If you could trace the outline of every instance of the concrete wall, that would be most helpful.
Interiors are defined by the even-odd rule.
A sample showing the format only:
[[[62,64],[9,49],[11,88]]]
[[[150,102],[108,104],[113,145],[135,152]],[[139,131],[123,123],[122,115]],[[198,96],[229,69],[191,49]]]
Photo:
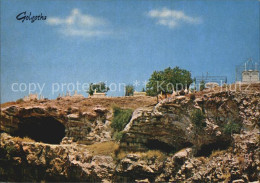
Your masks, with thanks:
[[[93,95],[89,95],[89,98],[102,98],[106,97],[106,93],[93,93]]]
[[[146,96],[146,92],[135,92],[134,91],[133,96]]]
[[[242,82],[259,82],[259,71],[243,71],[242,76]]]

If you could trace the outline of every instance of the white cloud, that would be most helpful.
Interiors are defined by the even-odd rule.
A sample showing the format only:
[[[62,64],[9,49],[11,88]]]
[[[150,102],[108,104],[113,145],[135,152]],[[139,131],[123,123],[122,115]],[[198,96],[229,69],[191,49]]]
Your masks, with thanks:
[[[170,27],[168,28],[173,28],[177,27],[180,23],[197,24],[198,24],[202,23],[202,19],[198,17],[191,17],[187,15],[182,11],[175,10],[171,10],[167,8],[161,8],[163,9],[158,9],[150,10],[146,15],[156,20],[156,23],[162,25]]]
[[[85,14],[83,14],[77,9],[73,9],[68,17],[63,18],[55,17],[48,17],[47,20],[47,24],[58,27],[60,32],[65,35],[68,36],[91,37],[100,36],[109,34],[112,32],[107,29],[108,23],[107,21],[101,18],[100,18]]]

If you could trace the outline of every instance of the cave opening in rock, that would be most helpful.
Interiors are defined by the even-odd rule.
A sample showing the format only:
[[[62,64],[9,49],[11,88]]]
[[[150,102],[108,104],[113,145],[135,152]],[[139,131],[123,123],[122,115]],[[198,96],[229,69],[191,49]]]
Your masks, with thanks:
[[[22,137],[28,137],[36,141],[41,142],[53,144],[59,144],[64,136],[65,136],[65,128],[63,124],[53,117],[28,117],[24,118],[21,118],[20,121],[18,128],[15,135]]]
[[[176,149],[172,146],[164,142],[160,141],[156,139],[149,139],[146,144],[146,146],[148,149],[155,150],[160,150],[167,153],[174,152],[175,152]]]
[[[230,148],[230,141],[222,141],[220,140],[213,143],[207,144],[202,145],[200,149],[197,153],[196,156],[207,156],[207,157],[211,155],[213,151],[218,150],[223,150],[228,149],[229,146]]]

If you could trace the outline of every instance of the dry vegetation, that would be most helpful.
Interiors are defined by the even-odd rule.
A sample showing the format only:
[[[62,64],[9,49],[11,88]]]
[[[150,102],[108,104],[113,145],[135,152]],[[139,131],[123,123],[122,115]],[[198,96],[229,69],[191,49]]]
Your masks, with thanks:
[[[31,101],[26,101],[18,100],[15,102],[9,102],[1,104],[1,108],[10,106],[15,105],[25,107],[36,105],[47,106],[53,106],[51,107],[67,110],[69,106],[78,107],[82,112],[87,111],[91,111],[95,105],[99,105],[107,108],[111,108],[115,105],[121,108],[135,109],[140,107],[147,106],[156,105],[157,101],[156,97],[144,96],[146,97],[137,97],[129,96],[127,97],[117,97],[95,98],[86,98],[82,99],[78,98],[59,98],[59,100],[53,100]],[[191,96],[193,99],[197,97],[209,93],[213,92],[228,91],[230,88],[233,92],[235,89],[235,84],[225,86],[219,87],[215,87],[214,90],[206,90],[198,92]],[[256,91],[260,91],[260,83],[254,83],[252,84],[247,84],[237,85],[236,91],[250,92],[253,93]]]
[[[124,158],[129,154],[135,154],[140,157],[140,159],[144,160],[148,160],[153,158],[158,160],[161,161],[165,160],[166,156],[165,154],[158,150],[150,150],[146,152],[130,152],[120,151],[119,147],[119,143],[114,141],[110,141],[106,142],[103,142],[90,145],[87,145],[86,148],[92,155],[110,155],[115,159],[120,160]]]
[[[158,159],[160,161],[164,161],[166,159],[166,155],[162,152],[158,150],[149,150],[145,152],[129,152],[121,151],[116,155],[117,159],[121,159],[125,158],[128,154],[135,154],[141,157],[139,158],[143,160],[148,160],[154,158],[154,159]]]
[[[1,108],[8,107],[6,106],[11,106],[17,104],[16,102],[8,102],[1,104]]]
[[[14,137],[13,140],[19,142],[36,142],[34,140],[28,137],[22,137],[24,138],[18,137]]]
[[[224,182],[225,183],[231,182],[229,180],[231,176],[230,172],[226,172],[226,173],[222,175],[222,180],[223,178]]]
[[[110,155],[114,156],[114,155],[119,148],[119,144],[117,142],[111,141],[107,141],[109,142],[103,142],[90,145],[89,145],[86,147],[88,151],[89,150],[93,155]]]
[[[133,109],[133,110],[137,108],[147,106],[156,105],[157,102],[156,97],[151,97],[147,96],[141,97],[136,97],[130,96],[128,97],[117,97],[95,98],[84,98],[84,99],[69,97],[71,98],[61,98],[58,100],[51,100],[33,101],[13,102],[9,102],[2,104],[1,103],[1,108],[10,106],[14,105],[24,107],[34,106],[35,105],[45,107],[51,106],[53,108],[58,108],[61,110],[68,110],[68,108],[72,107],[77,108],[82,112],[88,111],[92,111],[94,107],[98,105],[109,109],[112,109],[113,106],[117,106],[124,109],[126,108],[129,109]]]
[[[222,85],[224,86],[215,87],[214,89],[210,90],[211,89],[206,89],[202,91],[197,92],[195,95],[197,96],[201,96],[208,93],[226,91],[235,91],[240,92],[253,93],[257,91],[259,92],[260,90],[260,83],[242,83],[240,84],[236,83],[232,83],[234,84]]]
[[[207,158],[202,156],[200,157],[196,158],[204,164],[208,162],[210,160]]]
[[[210,155],[209,159],[213,159],[211,158],[222,155],[226,153],[232,153],[233,152],[233,148],[231,147],[227,148],[229,149],[221,150],[216,150],[212,151],[211,155]]]
[[[222,155],[226,153],[228,151],[226,150],[216,150],[214,151],[213,151],[209,158],[212,159],[214,157]]]

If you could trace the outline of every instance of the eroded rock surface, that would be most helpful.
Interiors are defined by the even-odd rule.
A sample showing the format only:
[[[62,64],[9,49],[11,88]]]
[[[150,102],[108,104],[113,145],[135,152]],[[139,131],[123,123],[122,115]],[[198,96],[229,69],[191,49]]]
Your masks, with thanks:
[[[41,106],[22,107],[18,106],[9,106],[11,107],[2,108],[1,115],[1,130],[9,133],[15,136],[27,136],[37,141],[55,144],[59,144],[65,136],[66,137],[72,139],[74,141],[80,141],[81,143],[90,144],[97,142],[107,141],[111,140],[111,131],[109,126],[110,122],[108,119],[112,112],[105,108],[101,108],[97,107],[93,109],[93,111],[81,113],[76,109],[70,109],[76,111],[75,113],[65,112],[55,107],[49,108]]]
[[[135,111],[131,120],[124,130],[125,134],[121,142],[121,147],[131,151],[145,151],[149,149],[157,149],[168,152],[177,151],[183,148],[192,147],[200,154],[201,150],[209,149],[214,150],[214,148],[224,149],[229,146],[232,140],[228,134],[224,133],[225,125],[229,123],[235,123],[242,126],[242,130],[251,130],[255,128],[259,128],[260,110],[260,94],[257,93],[249,95],[241,93],[229,92],[221,92],[217,93],[212,93],[199,97],[194,100],[189,97],[181,96],[174,98],[169,98],[162,101],[154,107],[146,108],[140,108]],[[196,126],[192,120],[192,111],[197,109],[205,113],[205,126]]]
[[[18,141],[5,133],[1,133],[0,150],[0,160],[1,164],[0,169],[0,181],[73,181],[98,182],[111,180],[114,172],[115,165],[112,156],[92,155],[87,149],[85,145],[78,145],[74,143],[67,145],[55,145],[33,142],[26,142]]]
[[[120,142],[120,148],[110,154],[94,154],[87,144],[92,144],[112,140],[111,127],[112,111],[108,106],[100,105],[95,105],[88,111],[80,111],[78,106],[71,105],[69,111],[56,106],[49,107],[38,105],[29,106],[15,105],[4,107],[1,111],[1,131],[16,136],[21,128],[23,133],[28,133],[26,126],[34,125],[39,123],[39,128],[47,119],[52,122],[48,126],[58,131],[64,132],[64,136],[60,133],[60,143],[49,144],[40,142],[28,142],[19,140],[5,133],[1,133],[0,148],[0,181],[74,181],[97,182],[251,182],[259,180],[260,165],[259,152],[260,98],[260,93],[256,91],[252,93],[235,92],[225,91],[226,92],[206,93],[195,97],[181,96],[166,99],[155,105],[146,105],[135,110],[131,120],[125,128],[123,138]],[[206,125],[196,126],[191,115],[194,110],[199,110],[205,115],[203,121]],[[231,123],[239,124],[240,130],[235,132],[225,133],[226,125]]]

